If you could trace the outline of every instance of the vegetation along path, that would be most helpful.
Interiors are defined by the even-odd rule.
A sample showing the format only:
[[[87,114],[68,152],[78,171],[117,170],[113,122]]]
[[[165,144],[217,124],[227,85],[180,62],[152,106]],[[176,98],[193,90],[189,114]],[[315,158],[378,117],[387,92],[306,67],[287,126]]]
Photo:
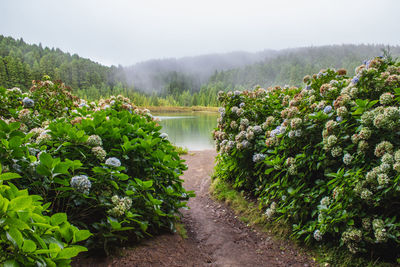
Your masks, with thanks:
[[[316,264],[293,246],[283,241],[276,241],[264,233],[259,232],[249,227],[239,219],[231,209],[224,204],[214,201],[209,194],[210,178],[214,165],[215,151],[210,150],[206,151],[196,151],[184,156],[189,169],[183,175],[185,189],[195,191],[196,197],[191,199],[188,204],[191,209],[183,211],[183,221],[184,227],[187,231],[187,238],[183,238],[178,234],[166,234],[145,241],[136,247],[124,249],[121,257],[115,257],[104,262],[93,264],[107,266],[304,266],[312,266]]]

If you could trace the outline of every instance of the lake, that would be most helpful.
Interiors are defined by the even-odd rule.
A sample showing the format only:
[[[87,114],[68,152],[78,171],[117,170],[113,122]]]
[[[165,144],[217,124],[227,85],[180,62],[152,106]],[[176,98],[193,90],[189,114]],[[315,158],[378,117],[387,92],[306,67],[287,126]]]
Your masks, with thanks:
[[[174,113],[168,112],[170,113],[154,113],[153,116],[162,120],[158,123],[163,127],[160,131],[168,134],[168,139],[175,145],[188,148],[190,150],[199,150],[214,149],[215,147],[212,137],[212,130],[216,127],[219,114],[210,112],[202,112]]]

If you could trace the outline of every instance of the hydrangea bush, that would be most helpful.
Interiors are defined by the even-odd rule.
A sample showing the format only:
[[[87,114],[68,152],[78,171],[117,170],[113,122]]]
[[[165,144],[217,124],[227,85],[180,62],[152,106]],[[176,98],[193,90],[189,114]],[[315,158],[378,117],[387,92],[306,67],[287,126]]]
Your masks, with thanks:
[[[0,264],[6,266],[68,266],[72,258],[82,251],[87,251],[87,248],[74,244],[86,239],[92,234],[87,230],[80,230],[68,222],[66,213],[56,213],[50,216],[44,215],[50,203],[43,205],[41,196],[28,194],[27,190],[20,190],[9,180],[16,179],[21,179],[20,175],[10,172],[6,172],[0,175],[0,253]],[[2,168],[0,164],[0,174]]]
[[[16,89],[0,89],[0,98],[6,108],[0,110],[0,162],[4,167],[4,171],[13,171],[23,176],[14,183],[21,188],[28,188],[30,193],[37,194],[52,205],[48,206],[52,213],[62,212],[67,214],[71,223],[83,229],[87,229],[93,234],[86,244],[90,248],[99,248],[108,251],[112,246],[128,239],[134,241],[163,230],[174,230],[174,224],[179,214],[179,209],[186,206],[186,202],[193,193],[184,190],[180,176],[186,168],[172,144],[160,132],[161,127],[147,110],[138,110],[127,98],[120,96],[89,103],[73,96],[68,88],[60,82],[44,81],[34,81],[30,92],[24,93]]]
[[[372,252],[394,258],[399,257],[400,227],[400,123],[400,64],[389,57],[378,57],[365,62],[357,68],[355,77],[347,77],[344,69],[337,70],[331,69],[322,70],[318,73],[304,78],[304,88],[289,87],[257,88],[253,91],[219,92],[219,99],[222,104],[218,126],[213,134],[219,153],[217,160],[216,175],[231,182],[235,188],[246,191],[257,197],[268,220],[281,220],[293,225],[292,237],[309,242],[322,242],[345,247],[352,253]]]

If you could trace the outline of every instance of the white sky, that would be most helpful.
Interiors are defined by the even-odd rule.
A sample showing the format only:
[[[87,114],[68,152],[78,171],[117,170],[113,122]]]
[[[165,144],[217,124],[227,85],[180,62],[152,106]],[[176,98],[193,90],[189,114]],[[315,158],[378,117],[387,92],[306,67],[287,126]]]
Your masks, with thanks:
[[[400,45],[400,0],[248,0],[244,1],[226,0],[94,0],[0,0],[0,34],[17,38],[21,37],[28,43],[40,43],[44,46],[57,47],[66,52],[75,53],[106,65],[116,64],[129,65],[146,59],[191,56],[210,53],[238,51],[258,51],[266,49],[280,49],[292,47],[350,43],[357,44],[383,44]]]

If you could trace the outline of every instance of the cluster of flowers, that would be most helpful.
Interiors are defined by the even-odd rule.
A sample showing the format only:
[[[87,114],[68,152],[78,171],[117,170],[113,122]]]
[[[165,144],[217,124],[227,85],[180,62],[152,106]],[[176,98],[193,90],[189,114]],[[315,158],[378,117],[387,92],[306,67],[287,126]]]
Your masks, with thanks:
[[[132,201],[129,197],[125,197],[121,198],[119,196],[115,195],[111,198],[111,202],[113,203],[114,207],[108,210],[107,213],[116,218],[120,217],[124,215],[127,210],[128,212],[132,205]]]
[[[400,112],[399,107],[390,106],[388,107],[380,106],[372,110],[366,112],[361,116],[361,121],[363,125],[377,128],[383,130],[390,131],[396,128],[400,125],[399,118],[400,120]]]
[[[114,157],[109,157],[111,158],[108,158],[105,162],[106,165],[112,167],[117,168],[121,166],[121,162],[118,158]]]
[[[290,175],[296,175],[297,173],[297,169],[296,160],[292,157],[288,157],[285,162],[286,168],[287,166],[287,170],[289,174]]]
[[[276,212],[276,210],[277,204],[274,202],[272,202],[270,206],[266,209],[265,214],[265,215],[267,218],[267,219],[271,220],[274,216]]]
[[[241,169],[238,173],[229,173],[234,186],[240,187],[246,183],[246,190],[251,191],[264,203],[274,203],[266,206],[266,216],[271,219],[278,212],[280,218],[285,217],[292,220],[303,217],[294,223],[305,226],[297,232],[308,233],[318,241],[327,233],[341,239],[351,252],[363,251],[367,243],[374,245],[387,242],[391,235],[387,231],[394,231],[385,226],[386,216],[393,216],[390,210],[390,200],[400,188],[400,183],[397,178],[400,172],[400,145],[397,134],[400,130],[400,109],[398,100],[395,96],[400,93],[400,63],[381,58],[376,58],[365,62],[356,68],[354,77],[346,78],[347,71],[343,69],[336,70],[332,69],[322,70],[317,74],[304,77],[305,87],[272,87],[265,90],[261,88],[251,91],[219,93],[219,98],[223,107],[223,123],[219,124],[214,136],[220,153],[218,164],[223,172],[224,158],[229,165],[236,161],[239,166],[249,166],[246,170]],[[301,186],[310,187],[301,194],[301,198],[291,194],[287,199],[296,199],[296,204],[311,199],[324,192],[325,196],[321,196],[321,201],[311,201],[299,210],[294,207],[285,207],[290,203],[277,196],[288,192],[286,187],[278,188],[269,185],[277,183],[277,179],[283,179],[280,184],[294,188]],[[338,176],[342,171],[349,182],[344,184],[328,183],[330,178]],[[348,217],[339,218],[339,212],[347,213],[346,207],[356,210]],[[361,227],[366,218],[370,218],[371,227],[368,231]],[[343,228],[346,223],[340,224],[341,220],[351,220],[355,222],[351,228]],[[330,191],[319,189],[325,183]],[[354,206],[354,197],[362,204]],[[376,214],[376,207],[381,207],[381,212]],[[297,175],[298,179],[283,178]],[[319,181],[309,183],[314,177]],[[263,178],[258,174],[266,172]],[[332,175],[324,177],[328,171]],[[254,183],[252,189],[250,183]]]
[[[91,183],[87,175],[79,175],[77,176],[72,177],[70,183],[71,187],[75,188],[78,192],[88,195],[90,191],[91,185]]]

